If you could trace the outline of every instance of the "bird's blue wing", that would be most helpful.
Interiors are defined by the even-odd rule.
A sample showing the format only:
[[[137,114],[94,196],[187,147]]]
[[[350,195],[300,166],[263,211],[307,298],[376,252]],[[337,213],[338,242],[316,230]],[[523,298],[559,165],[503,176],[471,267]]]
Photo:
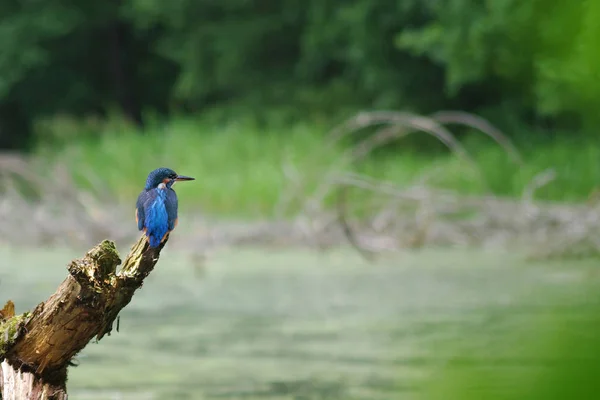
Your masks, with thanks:
[[[167,233],[174,229],[177,221],[177,197],[174,191],[170,189],[153,189],[142,192],[138,198],[136,205],[136,216],[138,220],[138,227],[140,230],[144,229],[149,241],[151,247],[157,247]]]
[[[168,227],[169,231],[174,229],[177,221],[178,215],[178,201],[177,196],[174,190],[169,189],[166,196],[165,203],[165,207],[167,212],[168,220]]]
[[[144,203],[147,196],[147,191],[143,191],[138,197],[136,205],[136,217],[138,228],[138,230],[142,230],[144,228],[145,218],[145,207]]]
[[[151,247],[157,247],[161,242],[165,234],[168,234],[168,216],[166,202],[167,192],[163,189],[150,189],[147,193],[143,200],[144,204],[145,221],[144,222],[145,231]]]

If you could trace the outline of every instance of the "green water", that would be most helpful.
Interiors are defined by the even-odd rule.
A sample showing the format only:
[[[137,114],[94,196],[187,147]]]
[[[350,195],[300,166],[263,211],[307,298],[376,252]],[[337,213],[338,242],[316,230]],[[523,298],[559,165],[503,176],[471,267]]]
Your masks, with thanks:
[[[373,265],[363,263],[354,253],[341,251],[323,254],[305,252],[264,250],[223,252],[210,258],[204,263],[166,249],[157,268],[121,315],[119,331],[97,343],[92,343],[78,356],[79,366],[70,370],[68,388],[73,399],[367,399],[468,398],[447,393],[449,378],[454,384],[465,377],[478,376],[476,388],[484,384],[486,375],[499,376],[499,370],[509,382],[520,382],[548,365],[548,360],[524,354],[522,343],[535,341],[535,327],[549,330],[557,314],[570,325],[589,319],[587,311],[596,306],[593,294],[599,283],[592,260],[565,264],[526,263],[518,253],[440,250],[396,255]],[[66,276],[66,263],[84,251],[50,250],[21,251],[0,248],[0,301],[14,299],[19,313],[44,300]],[[476,391],[472,398],[489,398]],[[507,386],[496,379],[497,386]]]

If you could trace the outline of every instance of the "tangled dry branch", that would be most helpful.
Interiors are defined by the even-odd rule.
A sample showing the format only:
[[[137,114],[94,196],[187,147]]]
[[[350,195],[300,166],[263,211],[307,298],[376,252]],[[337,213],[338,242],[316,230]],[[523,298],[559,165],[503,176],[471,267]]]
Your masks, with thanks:
[[[349,136],[366,135],[325,173],[313,192],[306,198],[296,221],[301,230],[316,243],[321,238],[341,233],[354,248],[370,261],[381,251],[396,251],[402,248],[414,248],[429,245],[481,245],[500,244],[514,246],[526,245],[533,257],[571,257],[597,254],[600,242],[598,227],[599,210],[594,204],[554,204],[535,201],[535,192],[553,181],[556,175],[553,170],[542,171],[524,188],[522,199],[510,199],[493,196],[466,196],[433,188],[428,183],[429,178],[435,175],[435,171],[406,187],[354,173],[355,167],[377,148],[416,132],[424,132],[437,138],[474,170],[473,179],[484,179],[473,159],[445,125],[459,124],[483,133],[491,138],[503,148],[514,163],[523,167],[523,160],[517,149],[508,138],[486,120],[464,112],[438,112],[429,117],[403,112],[381,112],[361,113],[345,122],[330,133],[327,143],[332,146]],[[332,213],[326,205],[325,198],[336,197],[336,210]],[[295,191],[310,186],[296,181],[292,184]],[[376,131],[365,133],[365,128],[376,127]],[[370,197],[370,202],[365,202],[365,193]],[[354,203],[352,194],[359,200]]]
[[[440,174],[434,168],[405,186],[356,173],[358,167],[377,149],[415,133],[424,132],[440,140],[473,174],[466,174],[484,187],[486,183],[474,159],[451,131],[448,125],[460,125],[485,134],[501,146],[515,165],[524,166],[523,159],[509,138],[484,119],[464,112],[450,111],[439,112],[427,117],[405,112],[380,111],[359,113],[331,131],[325,141],[323,152],[313,156],[322,159],[328,157],[327,147],[336,146],[349,137],[355,144],[347,149],[339,159],[331,160],[327,170],[305,171],[288,162],[281,167],[288,183],[275,210],[275,221],[233,223],[209,220],[204,216],[186,216],[187,234],[178,236],[172,245],[180,245],[199,253],[232,245],[310,245],[321,249],[347,243],[371,261],[378,253],[431,245],[524,246],[534,257],[569,257],[598,254],[600,210],[595,202],[584,204],[558,204],[536,201],[535,194],[540,188],[553,183],[556,174],[552,169],[539,172],[523,190],[521,198],[501,198],[490,194],[483,196],[467,196],[437,188],[430,182]],[[137,232],[122,222],[131,220],[129,208],[116,205],[102,196],[107,190],[85,191],[75,185],[65,168],[59,166],[53,171],[51,183],[39,178],[35,161],[12,155],[0,155],[0,220],[8,222],[0,225],[0,238],[14,242],[88,245],[106,237],[130,241]],[[35,193],[26,197],[22,195],[24,185]],[[103,187],[97,178],[90,187]],[[292,221],[285,218],[298,209]],[[43,201],[24,200],[43,197]]]

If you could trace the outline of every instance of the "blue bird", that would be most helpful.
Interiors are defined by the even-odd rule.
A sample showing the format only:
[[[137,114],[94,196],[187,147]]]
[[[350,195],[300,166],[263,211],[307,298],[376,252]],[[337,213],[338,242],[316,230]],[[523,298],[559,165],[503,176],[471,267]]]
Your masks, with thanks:
[[[144,189],[140,194],[137,200],[136,207],[136,219],[139,231],[143,230],[148,239],[150,247],[154,248],[159,246],[163,241],[167,234],[171,232],[177,224],[178,218],[178,201],[177,196],[172,187],[177,181],[185,181],[194,180],[195,178],[180,175],[168,168],[158,168],[149,173]]]

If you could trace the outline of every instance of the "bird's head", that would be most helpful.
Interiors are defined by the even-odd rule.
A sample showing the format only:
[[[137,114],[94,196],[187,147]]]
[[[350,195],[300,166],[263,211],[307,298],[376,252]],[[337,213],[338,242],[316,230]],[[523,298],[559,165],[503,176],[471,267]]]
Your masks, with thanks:
[[[185,181],[194,180],[195,178],[179,175],[174,171],[168,168],[159,168],[150,172],[147,178],[145,189],[148,190],[160,187],[158,186],[163,185],[168,188],[172,187],[173,184],[178,181]]]

